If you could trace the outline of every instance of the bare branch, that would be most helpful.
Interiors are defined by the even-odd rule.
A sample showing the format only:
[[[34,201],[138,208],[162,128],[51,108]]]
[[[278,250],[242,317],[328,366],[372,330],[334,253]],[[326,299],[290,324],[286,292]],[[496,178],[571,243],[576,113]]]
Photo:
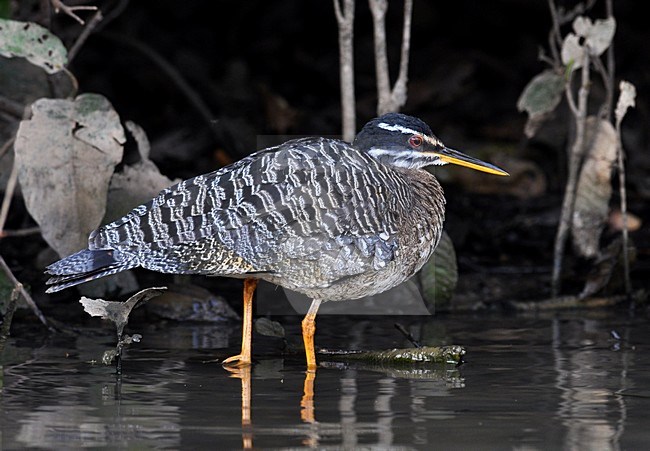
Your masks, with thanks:
[[[607,94],[608,117],[610,122],[613,111],[614,82],[615,76],[615,66],[614,43],[612,39],[607,51],[606,60],[607,61],[605,71],[608,75],[605,82]],[[606,0],[606,5],[607,17],[613,17],[613,4],[612,0]]]
[[[80,17],[75,14],[75,11],[95,11],[99,9],[95,6],[68,6],[64,4],[62,0],[50,0],[55,13],[63,12],[65,14],[77,21],[79,24],[84,25],[85,23]]]
[[[402,40],[400,60],[400,67],[398,77],[392,91],[391,96],[396,110],[400,109],[406,102],[407,98],[408,66],[410,49],[411,27],[413,4],[413,0],[405,0],[404,5],[404,14]]]
[[[390,83],[386,44],[385,19],[388,4],[387,0],[369,0],[369,5],[372,13],[374,34],[374,42],[376,77],[378,101],[377,113],[380,115],[387,111],[387,104],[390,98]]]
[[[568,75],[567,80],[565,84],[565,95],[570,109],[574,116],[579,116],[579,110],[575,102],[575,101],[572,89],[573,79],[573,70]]]
[[[338,0],[333,0],[336,18],[338,23],[339,39],[341,97],[343,140],[350,142],[353,140],[356,133],[356,123],[354,75],[353,40],[355,0],[344,0],[343,11]]]
[[[573,112],[576,125],[576,135],[569,155],[569,171],[554,248],[554,257],[551,288],[553,298],[558,295],[560,287],[560,278],[565,247],[574,207],[579,169],[584,156],[585,142],[588,99],[590,84],[590,60],[588,48],[585,48],[581,70],[581,85],[579,89],[577,112]],[[571,97],[568,93],[567,100]],[[567,90],[571,85],[567,84]]]
[[[375,59],[377,83],[378,101],[377,113],[381,114],[398,111],[406,102],[407,94],[408,67],[410,47],[411,27],[413,0],[404,0],[404,19],[403,24],[399,74],[395,84],[391,90],[386,45],[385,18],[388,5],[388,0],[368,0],[373,18],[373,23],[375,46]]]

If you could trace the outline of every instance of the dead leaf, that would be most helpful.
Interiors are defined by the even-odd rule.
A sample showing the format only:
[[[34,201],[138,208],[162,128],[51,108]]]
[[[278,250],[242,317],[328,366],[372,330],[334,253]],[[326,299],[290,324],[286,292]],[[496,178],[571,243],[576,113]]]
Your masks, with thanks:
[[[19,179],[28,211],[39,225],[45,240],[62,257],[87,247],[89,232],[98,227],[105,212],[108,185],[115,166],[121,161],[125,136],[117,114],[107,99],[97,94],[83,94],[73,100],[59,99],[39,99],[31,105],[32,117],[21,122],[14,146]]]
[[[32,63],[44,69],[47,73],[52,74],[62,70],[67,63],[67,51],[60,39],[45,28],[35,23],[0,19],[0,55],[7,57],[23,57]]]
[[[143,129],[133,122],[128,121],[124,124],[136,141],[141,160],[130,166],[124,166],[122,172],[112,174],[108,191],[108,203],[104,223],[110,222],[123,216],[139,205],[147,202],[157,195],[160,191],[180,181],[180,180],[171,180],[162,174],[154,162],[149,159],[150,147],[149,141]]]
[[[621,122],[627,111],[631,107],[635,107],[636,89],[632,83],[622,80],[619,85],[620,93],[615,112],[616,119],[617,123]]]
[[[94,299],[83,297],[79,301],[83,306],[85,311],[91,316],[98,317],[109,320],[116,325],[118,340],[121,340],[122,333],[125,326],[128,322],[128,318],[131,312],[135,307],[143,304],[150,299],[163,293],[167,287],[152,287],[140,291],[132,296],[126,302],[114,301],[108,301],[101,299]]]
[[[601,55],[611,44],[616,28],[616,22],[613,16],[605,19],[599,19],[593,22],[589,18],[582,16],[577,16],[573,23],[573,28],[576,34],[570,33],[566,36],[561,49],[561,56],[563,64],[567,65],[571,64],[573,69],[577,69],[581,67],[584,59],[584,52],[588,49],[590,55],[597,57]]]
[[[594,56],[600,56],[610,45],[614,36],[616,28],[616,22],[613,16],[605,19],[598,19],[592,23],[590,19],[582,17],[577,17],[574,22],[574,29],[578,35],[584,37],[589,49],[590,54]]]
[[[561,50],[561,58],[564,65],[569,66],[574,70],[582,67],[584,56],[584,47],[580,43],[580,38],[576,35],[570,32],[564,39]]]
[[[574,246],[580,255],[587,258],[593,258],[598,254],[600,237],[602,231],[607,221],[609,209],[609,202],[612,191],[611,181],[612,167],[617,155],[617,143],[616,132],[610,122],[591,116],[587,120],[586,142],[591,144],[586,153],[586,157],[582,167],[576,190],[576,196],[572,220],[572,235]]]

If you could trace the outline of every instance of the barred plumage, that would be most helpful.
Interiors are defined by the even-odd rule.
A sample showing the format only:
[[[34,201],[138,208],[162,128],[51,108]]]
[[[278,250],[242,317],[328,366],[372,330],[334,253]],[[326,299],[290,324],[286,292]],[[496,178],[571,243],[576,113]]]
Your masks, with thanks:
[[[412,276],[431,256],[440,238],[444,216],[444,198],[439,182],[421,167],[451,162],[490,172],[505,174],[500,169],[447,148],[432,134],[428,126],[418,119],[399,114],[388,114],[367,123],[352,145],[335,139],[307,138],[289,141],[279,146],[263,150],[217,171],[190,179],[164,190],[148,203],[138,207],[122,218],[91,233],[88,248],[47,267],[51,292],[134,267],[141,267],[160,272],[263,279],[306,294],[317,301],[353,299],[385,291]]]
[[[99,266],[111,270],[138,266],[161,272],[191,274],[245,276],[250,273],[312,296],[333,300],[349,298],[349,290],[336,295],[330,287],[339,281],[369,271],[387,270],[405,264],[399,249],[408,243],[409,254],[414,251],[407,236],[400,236],[400,230],[412,232],[421,221],[422,233],[429,238],[423,244],[428,257],[437,242],[442,224],[444,199],[439,185],[430,174],[390,168],[343,142],[324,138],[307,138],[287,142],[280,146],[258,152],[228,167],[184,181],[163,191],[150,202],[135,209],[124,217],[93,232],[90,236],[88,249],[52,265],[48,270],[51,274],[90,273]],[[78,282],[53,279],[50,292]],[[365,291],[350,297],[358,297],[378,291]],[[94,262],[79,258],[91,254]],[[101,250],[112,250],[111,259]],[[324,290],[324,296],[316,296],[318,290]],[[421,212],[415,221],[412,212]],[[90,274],[93,279],[105,274]],[[411,266],[419,268],[423,261]]]

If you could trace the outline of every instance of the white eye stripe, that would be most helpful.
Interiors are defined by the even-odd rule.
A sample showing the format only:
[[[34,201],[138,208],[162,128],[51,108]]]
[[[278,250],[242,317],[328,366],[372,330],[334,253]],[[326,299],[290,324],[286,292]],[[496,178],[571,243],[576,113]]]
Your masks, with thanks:
[[[429,136],[421,134],[421,133],[406,127],[400,125],[394,124],[393,125],[386,123],[382,122],[378,124],[379,128],[390,131],[398,131],[403,134],[415,134],[420,136],[427,142],[435,146],[444,146],[440,141]]]
[[[398,131],[404,134],[421,134],[419,133],[406,127],[404,127],[400,125],[391,125],[383,122],[378,124],[379,127],[386,130],[391,131]]]

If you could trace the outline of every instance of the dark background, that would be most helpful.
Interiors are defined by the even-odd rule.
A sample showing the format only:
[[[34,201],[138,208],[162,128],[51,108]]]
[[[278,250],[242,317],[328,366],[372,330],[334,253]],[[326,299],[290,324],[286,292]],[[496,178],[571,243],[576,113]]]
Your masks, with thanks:
[[[341,129],[337,29],[332,2],[320,0],[266,1],[213,1],[144,0],[95,2],[107,17],[86,42],[70,68],[79,81],[79,91],[104,93],[124,120],[134,120],[144,128],[152,142],[152,158],[169,178],[186,178],[215,169],[253,152],[264,135],[338,135]],[[447,229],[456,245],[461,272],[460,293],[479,290],[488,300],[516,296],[539,297],[548,294],[552,247],[566,175],[566,151],[573,125],[564,100],[553,119],[529,142],[523,133],[526,116],[516,110],[516,100],[529,80],[548,66],[538,59],[539,48],[546,49],[551,20],[545,0],[445,1],[415,0],[409,75],[409,99],[402,111],[423,118],[447,145],[490,159],[501,152],[532,163],[542,172],[545,182],[543,192],[536,197],[514,196],[506,189],[481,195],[452,176],[442,175],[448,201]],[[649,29],[636,1],[614,0],[616,80],[626,79],[637,86],[637,108],[629,113],[624,124],[624,144],[628,154],[630,211],[648,220],[647,200],[650,195],[646,94],[649,81]],[[355,22],[355,64],[358,128],[375,115],[376,101],[372,24],[367,2],[358,1]],[[390,1],[387,25],[392,78],[396,77],[401,39],[402,1]],[[648,230],[645,225],[631,236],[638,250],[633,276],[641,284],[648,276]],[[164,68],[166,64],[183,77],[208,107],[213,121],[207,122]],[[52,19],[51,28],[69,47],[83,28],[61,14]],[[566,291],[578,290],[589,264],[568,259]],[[519,277],[516,268],[524,268],[533,281],[514,292],[493,287]],[[0,243],[8,257],[29,266],[16,238]],[[596,112],[604,91],[594,76],[591,111]],[[599,1],[588,15],[593,19],[605,17],[605,1]],[[15,208],[8,226],[23,226],[19,207]],[[557,2],[570,9],[579,2]],[[21,11],[24,20],[35,12]],[[34,285],[42,282],[34,270]],[[606,231],[604,241],[614,236]],[[79,12],[88,19],[93,13]]]

